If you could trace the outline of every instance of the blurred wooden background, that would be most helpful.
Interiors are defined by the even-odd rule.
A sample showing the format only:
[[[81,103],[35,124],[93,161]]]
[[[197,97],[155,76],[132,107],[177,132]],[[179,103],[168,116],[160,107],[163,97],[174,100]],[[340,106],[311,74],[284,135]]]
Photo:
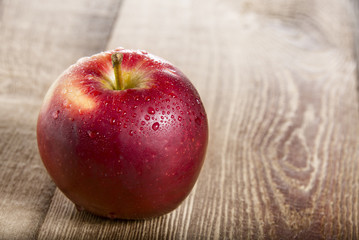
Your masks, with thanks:
[[[357,87],[359,42],[359,5],[357,0],[181,0],[176,1],[156,0],[107,0],[62,0],[0,0],[0,239],[359,239],[359,112]],[[76,211],[72,203],[58,191],[44,169],[37,150],[35,127],[39,107],[47,89],[60,73],[79,58],[118,46],[135,49],[144,49],[177,65],[192,81],[199,91],[207,111],[210,127],[210,140],[206,160],[197,184],[190,195],[180,207],[168,215],[146,221],[112,221]]]

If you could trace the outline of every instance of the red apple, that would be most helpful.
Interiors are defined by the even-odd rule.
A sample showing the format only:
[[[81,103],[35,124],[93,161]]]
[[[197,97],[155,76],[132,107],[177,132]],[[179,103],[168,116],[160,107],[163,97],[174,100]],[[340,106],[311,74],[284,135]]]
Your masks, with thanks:
[[[195,184],[204,160],[208,139],[208,124],[206,114],[198,92],[183,73],[167,61],[143,51],[126,50],[119,48],[81,59],[75,64],[69,67],[53,84],[46,95],[38,117],[37,128],[37,138],[40,155],[47,170],[58,187],[79,209],[83,209],[98,215],[112,218],[137,219],[155,217],[172,211],[185,199]]]

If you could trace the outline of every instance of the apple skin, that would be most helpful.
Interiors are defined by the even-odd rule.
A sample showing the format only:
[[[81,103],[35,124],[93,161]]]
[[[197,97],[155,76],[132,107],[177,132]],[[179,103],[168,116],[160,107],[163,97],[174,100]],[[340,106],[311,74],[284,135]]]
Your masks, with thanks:
[[[174,210],[189,194],[197,179],[204,161],[208,139],[208,123],[206,113],[198,92],[182,72],[167,61],[143,51],[128,50],[120,48],[81,59],[75,64],[69,67],[52,85],[46,95],[38,117],[37,128],[37,137],[39,152],[46,169],[59,189],[80,209],[105,217],[127,219],[141,219],[159,216]],[[114,90],[109,87],[108,80],[113,82],[115,78],[110,55],[118,51],[123,55],[122,74],[130,83],[138,81],[136,85],[124,90]]]

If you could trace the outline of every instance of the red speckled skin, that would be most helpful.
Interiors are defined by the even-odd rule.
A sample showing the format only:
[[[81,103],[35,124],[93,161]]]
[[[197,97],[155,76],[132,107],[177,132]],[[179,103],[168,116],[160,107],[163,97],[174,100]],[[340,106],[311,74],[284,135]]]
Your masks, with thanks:
[[[80,208],[98,215],[112,218],[135,219],[149,218],[161,215],[173,210],[186,198],[196,181],[204,160],[208,138],[208,124],[206,114],[198,93],[186,77],[176,68],[164,60],[141,51],[125,50],[121,48],[79,60],[61,75],[52,86],[46,96],[38,118],[37,129],[37,136],[39,151],[44,164],[50,175],[61,191]],[[131,74],[139,73],[147,79],[147,87],[122,90],[112,90],[104,87],[101,81],[104,77],[113,78],[111,55],[115,50],[123,53],[122,71]]]

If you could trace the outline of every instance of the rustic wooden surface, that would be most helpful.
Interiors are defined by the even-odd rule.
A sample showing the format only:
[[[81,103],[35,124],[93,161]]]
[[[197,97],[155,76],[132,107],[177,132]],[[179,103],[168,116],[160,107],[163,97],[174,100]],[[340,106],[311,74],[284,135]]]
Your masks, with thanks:
[[[0,239],[359,239],[359,113],[357,84],[358,74],[357,67],[359,48],[358,0],[273,0],[269,1],[251,0],[186,0],[176,1],[154,0],[90,1],[0,0]],[[64,69],[81,57],[119,46],[136,49],[145,49],[172,62],[185,72],[197,88],[206,107],[210,126],[210,140],[206,160],[196,186],[180,207],[171,213],[151,220],[137,221],[106,220],[87,213],[78,213],[72,203],[58,190],[45,171],[37,150],[35,128],[39,106],[48,87]]]

